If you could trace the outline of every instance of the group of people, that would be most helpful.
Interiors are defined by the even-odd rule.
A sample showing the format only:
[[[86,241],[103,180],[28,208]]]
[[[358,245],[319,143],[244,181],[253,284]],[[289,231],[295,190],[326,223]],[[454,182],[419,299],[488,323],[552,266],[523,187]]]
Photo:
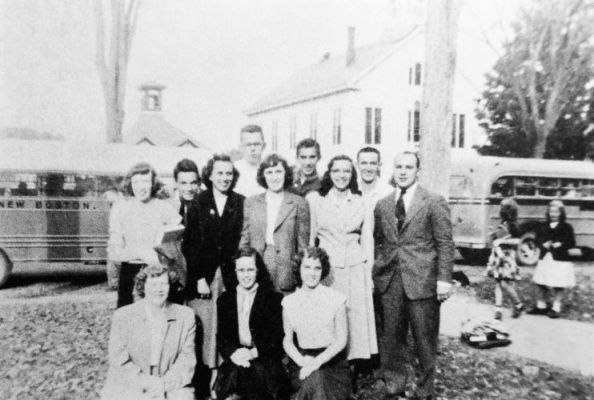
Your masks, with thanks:
[[[381,162],[379,150],[367,146],[358,152],[356,162],[346,155],[333,156],[322,178],[317,175],[317,162],[321,159],[320,145],[313,139],[303,139],[296,147],[297,168],[294,173],[287,161],[275,153],[262,158],[265,143],[261,127],[248,124],[240,133],[244,158],[234,163],[228,155],[215,154],[200,172],[192,160],[181,160],[173,170],[179,196],[178,203],[155,198],[158,183],[155,171],[147,164],[134,165],[123,182],[128,197],[115,203],[110,214],[109,260],[121,264],[117,304],[109,344],[110,366],[103,399],[192,399],[195,389],[208,375],[205,396],[220,399],[348,399],[352,392],[354,375],[371,373],[374,359],[379,359],[378,373],[392,397],[404,397],[407,377],[407,333],[411,327],[421,371],[414,398],[432,399],[439,328],[440,304],[449,297],[454,253],[450,216],[446,200],[418,185],[420,161],[416,153],[403,151],[394,158],[392,186],[379,181]],[[162,227],[181,223],[185,226],[181,248],[187,274],[181,285],[174,269],[165,267],[153,247]],[[134,292],[143,299],[134,302]]]
[[[545,221],[530,234],[537,236],[529,238],[537,242],[540,248],[540,260],[537,265],[532,279],[536,286],[537,297],[534,307],[526,312],[535,315],[547,315],[551,318],[559,318],[565,290],[575,286],[575,274],[569,251],[576,246],[574,231],[572,227],[566,220],[565,206],[562,201],[556,199],[549,202],[545,215]],[[515,282],[521,278],[517,260],[517,251],[522,246],[521,238],[523,231],[518,224],[518,203],[510,197],[502,200],[499,213],[500,225],[490,234],[493,241],[492,252],[487,265],[487,276],[495,278],[495,320],[502,320],[503,292],[507,293],[513,303],[512,318],[518,318],[524,310],[524,305],[515,287]]]

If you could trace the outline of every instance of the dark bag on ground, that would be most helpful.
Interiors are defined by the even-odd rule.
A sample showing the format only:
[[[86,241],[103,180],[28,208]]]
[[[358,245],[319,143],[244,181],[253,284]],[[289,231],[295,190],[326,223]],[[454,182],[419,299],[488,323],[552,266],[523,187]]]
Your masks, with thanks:
[[[510,344],[509,333],[505,327],[500,323],[487,320],[471,319],[462,324],[461,341],[475,348],[484,349],[506,346]]]

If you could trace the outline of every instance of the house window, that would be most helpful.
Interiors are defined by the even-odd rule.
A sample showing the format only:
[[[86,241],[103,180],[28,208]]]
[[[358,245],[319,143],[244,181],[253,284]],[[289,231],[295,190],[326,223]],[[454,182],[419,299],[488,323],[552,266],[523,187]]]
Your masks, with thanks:
[[[334,110],[333,115],[333,144],[337,145],[342,143],[341,142],[341,109],[339,108]]]
[[[420,102],[416,101],[415,104],[413,118],[413,141],[415,142],[419,142],[420,138]]]
[[[289,145],[291,149],[296,148],[297,119],[295,115],[293,115],[290,120],[289,133]]]
[[[407,114],[407,141],[410,142],[411,140],[411,128],[412,112],[409,110]]]
[[[459,117],[459,130],[458,145],[460,148],[464,148],[465,140],[465,114],[460,114]]]
[[[421,65],[420,63],[416,63],[415,66],[415,85],[417,86],[421,84]]]
[[[454,113],[452,116],[452,126],[451,143],[451,147],[456,147],[456,127],[457,115]]]
[[[452,139],[451,146],[453,147],[464,148],[465,136],[465,114],[458,114],[460,115],[453,114],[452,123]]]
[[[310,115],[310,138],[317,140],[317,112],[312,112]]]
[[[278,121],[274,120],[272,124],[272,132],[271,143],[273,153],[278,151]]]
[[[409,67],[408,74],[408,84],[411,85],[412,85],[413,68],[411,67]]]
[[[381,144],[381,136],[382,112],[381,108],[366,108],[365,137],[365,144]]]

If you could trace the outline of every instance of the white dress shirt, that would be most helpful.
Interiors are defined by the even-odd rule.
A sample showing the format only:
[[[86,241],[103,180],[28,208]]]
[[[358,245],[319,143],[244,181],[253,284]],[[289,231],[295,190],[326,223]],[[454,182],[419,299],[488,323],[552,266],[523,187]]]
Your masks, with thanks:
[[[276,193],[270,192],[272,191],[267,191],[265,195],[266,205],[267,218],[266,233],[266,243],[274,246],[274,233],[276,222],[284,196],[284,192]]]

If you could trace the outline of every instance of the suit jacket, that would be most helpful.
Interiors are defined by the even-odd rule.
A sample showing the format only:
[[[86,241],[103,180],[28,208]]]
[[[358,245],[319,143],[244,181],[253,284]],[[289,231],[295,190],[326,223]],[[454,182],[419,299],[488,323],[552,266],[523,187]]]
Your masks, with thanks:
[[[105,385],[102,395],[102,399],[133,399],[142,398],[142,377],[148,375],[150,370],[150,360],[151,336],[147,334],[150,330],[145,307],[145,301],[140,301],[116,310],[114,314],[109,342],[109,368]],[[181,398],[193,399],[193,390],[190,386],[196,364],[195,341],[195,317],[192,309],[172,303],[168,303],[165,310],[167,321],[167,328],[158,368],[165,385],[165,390],[170,394],[174,393]]]
[[[449,208],[446,201],[443,197],[429,192],[420,186],[416,187],[400,233],[398,231],[395,213],[396,206],[395,191],[377,202],[374,212],[375,263],[373,269],[373,277],[376,290],[383,294],[397,271],[401,274],[405,293],[411,300],[435,297],[437,281],[450,282],[454,258],[454,246]]]
[[[280,361],[284,354],[282,343],[284,335],[283,328],[281,303],[283,295],[271,289],[259,287],[256,293],[250,314],[249,323],[253,343],[257,350],[259,358]],[[228,290],[221,295],[217,302],[218,318],[217,341],[218,350],[224,359],[228,360],[235,350],[242,347],[239,340],[239,331],[237,301],[237,294],[235,290]]]
[[[186,229],[184,233],[183,250],[187,265],[187,297],[191,299],[197,297],[196,282],[200,279],[205,278],[209,285],[212,281],[217,268],[220,267],[224,283],[227,288],[236,286],[237,282],[234,270],[234,258],[237,251],[240,238],[243,220],[243,208],[244,196],[233,192],[229,193],[222,215],[218,214],[212,190],[207,190],[200,193],[192,203],[189,210]]]
[[[285,190],[276,221],[274,232],[275,249],[277,254],[276,261],[279,273],[278,281],[273,283],[281,290],[293,290],[296,283],[294,279],[292,268],[296,254],[307,246],[310,233],[310,216],[308,203],[301,197]],[[244,204],[244,219],[241,237],[240,246],[248,245],[255,248],[262,256],[266,247],[267,209],[265,193],[247,198]]]

